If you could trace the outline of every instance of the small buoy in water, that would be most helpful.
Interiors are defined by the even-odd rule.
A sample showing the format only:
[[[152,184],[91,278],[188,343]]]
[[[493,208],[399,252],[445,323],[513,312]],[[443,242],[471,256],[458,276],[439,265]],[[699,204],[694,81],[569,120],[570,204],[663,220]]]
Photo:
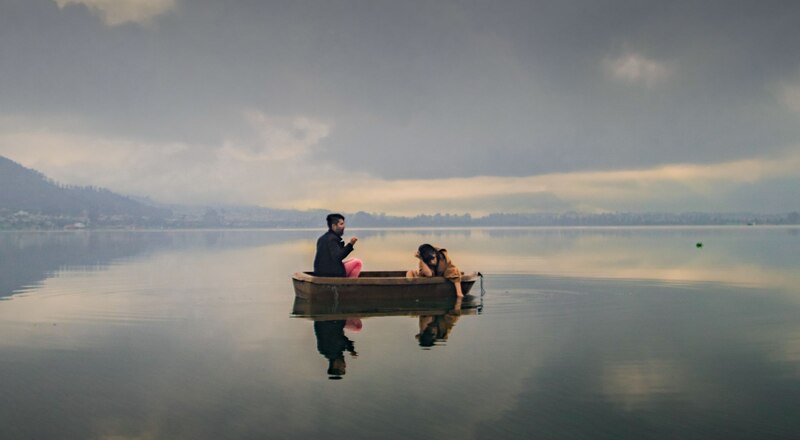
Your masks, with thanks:
[[[697,248],[701,248],[703,247],[703,243],[701,242],[697,242],[696,245]]]

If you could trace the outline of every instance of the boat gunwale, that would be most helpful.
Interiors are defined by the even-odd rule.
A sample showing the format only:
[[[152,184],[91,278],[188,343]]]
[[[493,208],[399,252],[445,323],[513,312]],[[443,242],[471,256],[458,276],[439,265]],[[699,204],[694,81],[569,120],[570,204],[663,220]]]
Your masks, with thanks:
[[[363,277],[357,278],[335,277],[323,277],[315,276],[308,272],[295,272],[292,277],[294,281],[305,282],[316,285],[348,285],[352,286],[359,285],[363,286],[376,285],[393,285],[397,286],[410,285],[429,285],[442,284],[448,280],[442,276],[432,277],[409,277],[403,276],[381,277]],[[474,283],[478,276],[477,272],[462,273],[461,283]],[[376,272],[398,272],[396,271],[373,271]]]

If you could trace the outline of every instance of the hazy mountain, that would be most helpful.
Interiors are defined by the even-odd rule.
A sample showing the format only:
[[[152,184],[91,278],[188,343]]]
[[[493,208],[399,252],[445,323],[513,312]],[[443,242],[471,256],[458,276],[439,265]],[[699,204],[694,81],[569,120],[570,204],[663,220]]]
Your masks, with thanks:
[[[14,213],[22,211],[32,214],[84,218],[94,221],[113,217],[130,220],[161,220],[170,216],[171,212],[167,209],[145,205],[130,198],[112,192],[106,189],[91,187],[65,186],[51,180],[39,172],[25,167],[0,155],[0,213]]]
[[[114,193],[106,189],[60,185],[40,173],[0,156],[0,229],[53,229],[85,222],[92,227],[213,228],[324,228],[326,215],[329,211],[320,209],[303,211],[252,206],[220,206],[163,205],[146,198],[136,199]],[[402,217],[363,212],[345,213],[350,227],[424,227],[549,226],[674,225],[776,224],[800,224],[800,215],[796,212],[777,214],[737,213],[613,213],[593,214],[568,212],[564,213],[495,213],[475,218],[467,214],[460,215],[442,214]]]

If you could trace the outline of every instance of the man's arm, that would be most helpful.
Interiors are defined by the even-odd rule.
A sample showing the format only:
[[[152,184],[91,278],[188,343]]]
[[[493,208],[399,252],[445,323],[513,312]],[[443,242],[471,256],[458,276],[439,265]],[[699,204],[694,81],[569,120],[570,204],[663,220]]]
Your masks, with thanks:
[[[334,261],[341,261],[349,255],[353,250],[353,246],[352,242],[347,244],[343,246],[342,244],[343,242],[337,237],[331,237],[328,242],[327,246],[329,254]]]

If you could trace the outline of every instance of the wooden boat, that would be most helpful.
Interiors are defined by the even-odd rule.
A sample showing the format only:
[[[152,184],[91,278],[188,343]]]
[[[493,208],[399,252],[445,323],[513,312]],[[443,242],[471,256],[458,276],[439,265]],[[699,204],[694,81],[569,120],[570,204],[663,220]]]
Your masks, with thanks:
[[[310,300],[321,299],[330,299],[383,298],[410,299],[455,298],[455,288],[453,283],[443,277],[406,277],[406,271],[363,271],[358,278],[330,277],[318,277],[309,272],[298,272],[293,275],[293,283],[296,296],[302,298]],[[480,275],[476,272],[462,273],[461,283],[462,291],[466,296]]]

